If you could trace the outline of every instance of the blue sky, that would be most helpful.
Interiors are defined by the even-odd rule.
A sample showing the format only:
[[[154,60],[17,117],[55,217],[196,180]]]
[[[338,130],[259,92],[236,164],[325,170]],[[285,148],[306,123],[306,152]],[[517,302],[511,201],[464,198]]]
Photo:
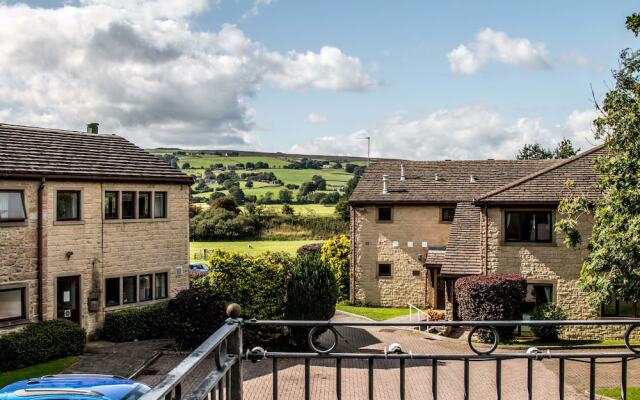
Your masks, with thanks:
[[[574,1],[550,2],[471,1],[441,2],[235,0],[218,2],[175,0],[84,0],[80,2],[31,1],[21,6],[16,1],[5,2],[0,16],[24,46],[17,47],[4,32],[0,37],[0,53],[15,61],[11,66],[0,64],[0,78],[7,84],[0,91],[0,121],[80,129],[88,117],[101,121],[101,129],[121,134],[144,146],[219,147],[363,155],[366,147],[360,137],[371,136],[374,156],[416,158],[509,158],[525,142],[537,141],[549,147],[566,136],[585,148],[593,144],[589,127],[594,115],[590,84],[600,99],[611,83],[610,70],[616,66],[619,50],[636,45],[637,39],[624,29],[624,18],[638,9],[632,1]],[[38,22],[46,27],[39,37],[32,27]],[[83,61],[59,61],[60,53]],[[88,92],[95,101],[77,101]],[[17,70],[20,62],[32,71]],[[334,50],[322,54],[325,45]],[[77,32],[68,27],[80,24]],[[41,59],[50,60],[35,68]]]

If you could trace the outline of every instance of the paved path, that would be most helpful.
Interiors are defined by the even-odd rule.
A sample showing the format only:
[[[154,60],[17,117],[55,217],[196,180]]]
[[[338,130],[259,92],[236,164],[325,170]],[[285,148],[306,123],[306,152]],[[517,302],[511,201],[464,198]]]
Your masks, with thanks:
[[[338,327],[338,331],[343,337],[335,351],[342,352],[367,352],[382,353],[390,343],[399,342],[406,352],[434,354],[471,354],[465,342],[435,340],[416,331],[391,327]],[[244,392],[246,400],[256,400],[271,399],[272,387],[272,361],[266,360],[254,364],[244,363]],[[302,361],[288,359],[279,361],[279,399],[304,399],[304,365]],[[406,360],[406,399],[430,399],[432,365],[423,360]],[[342,365],[343,399],[367,399],[367,360],[344,360]],[[311,360],[311,396],[312,400],[335,399],[335,360]],[[375,362],[374,383],[375,399],[399,399],[399,369],[397,360],[381,360]],[[495,363],[490,361],[472,362],[470,370],[470,399],[495,399]],[[526,399],[527,375],[526,361],[510,360],[502,364],[503,399]],[[559,362],[552,360],[534,361],[534,399],[557,399],[558,382],[557,371]],[[463,399],[463,362],[438,363],[438,389],[439,399]],[[585,391],[588,387],[589,364],[566,361],[565,399],[586,399]],[[176,365],[182,360],[185,354],[173,353],[164,355],[148,368],[149,374],[140,376],[140,380],[154,386]],[[620,364],[598,365],[597,387],[609,387],[619,385]],[[182,392],[187,393],[208,371],[213,361],[205,361],[200,369],[185,382]],[[640,386],[640,360],[629,361],[629,385]],[[335,320],[353,320],[353,317],[336,314]]]

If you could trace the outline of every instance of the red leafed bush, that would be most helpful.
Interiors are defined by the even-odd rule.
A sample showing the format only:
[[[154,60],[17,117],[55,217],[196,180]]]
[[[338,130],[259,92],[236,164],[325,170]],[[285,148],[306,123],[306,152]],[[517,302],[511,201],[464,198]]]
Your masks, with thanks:
[[[475,321],[492,320],[521,320],[521,307],[526,295],[526,280],[520,275],[509,275],[493,274],[485,276],[469,276],[458,279],[455,285],[459,317],[463,320]],[[514,326],[497,328],[501,341],[509,341],[513,339],[514,333]],[[487,331],[483,331],[478,334],[483,341],[493,341],[493,336]]]

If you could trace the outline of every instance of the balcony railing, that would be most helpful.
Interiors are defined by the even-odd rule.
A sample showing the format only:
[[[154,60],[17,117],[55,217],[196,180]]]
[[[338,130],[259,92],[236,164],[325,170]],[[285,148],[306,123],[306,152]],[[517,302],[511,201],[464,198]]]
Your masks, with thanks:
[[[342,361],[350,359],[366,360],[368,369],[367,390],[368,399],[374,399],[374,371],[379,360],[397,360],[399,395],[400,399],[406,399],[406,360],[429,360],[431,367],[431,399],[438,400],[438,363],[444,361],[460,362],[464,365],[461,383],[464,400],[470,399],[470,368],[475,361],[494,362],[495,369],[495,398],[501,400],[503,391],[502,364],[505,360],[526,360],[527,398],[533,399],[535,389],[533,383],[533,361],[545,359],[558,360],[557,399],[565,399],[565,361],[582,360],[589,363],[589,399],[596,399],[596,368],[600,361],[620,364],[620,387],[622,399],[627,399],[628,361],[640,358],[640,347],[634,347],[631,342],[640,323],[639,319],[623,320],[507,321],[437,321],[403,322],[333,321],[261,321],[240,319],[240,307],[232,304],[228,309],[229,318],[226,323],[167,375],[164,380],[140,399],[145,400],[215,399],[242,400],[243,362],[272,361],[272,399],[278,399],[278,359],[296,359],[304,361],[304,399],[311,399],[311,382],[310,363],[312,359],[335,360],[335,399],[343,399]],[[387,327],[470,327],[467,343],[472,352],[461,354],[425,354],[407,353],[396,343],[389,345],[383,353],[346,353],[334,352],[340,337],[336,327]],[[618,326],[625,328],[624,340],[625,350],[617,352],[581,352],[577,354],[565,350],[541,352],[532,347],[525,352],[495,352],[498,347],[499,337],[497,327],[521,327],[522,326]],[[253,327],[303,327],[309,329],[308,338],[309,352],[272,352],[259,347],[243,349],[243,330]],[[190,393],[182,394],[183,384],[199,365],[212,358],[213,362],[207,375],[196,384]],[[479,346],[472,340],[474,334],[483,330],[494,338],[489,346]],[[489,398],[485,392],[483,398]]]

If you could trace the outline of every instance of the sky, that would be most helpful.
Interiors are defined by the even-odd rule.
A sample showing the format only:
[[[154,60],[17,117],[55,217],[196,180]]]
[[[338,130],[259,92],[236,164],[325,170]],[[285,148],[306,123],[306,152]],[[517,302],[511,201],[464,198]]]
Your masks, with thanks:
[[[633,1],[451,1],[447,2],[356,0],[114,0],[18,1],[0,0],[0,122],[83,131],[88,122],[100,122],[100,133],[117,133],[144,147],[169,147],[277,151],[298,153],[367,156],[366,137],[370,137],[373,157],[416,159],[460,159],[513,158],[523,144],[536,142],[550,148],[566,137],[583,150],[595,145],[591,123],[597,115],[593,107],[613,85],[611,70],[617,67],[620,49],[637,47],[638,40],[624,28],[625,16],[640,10]]]

